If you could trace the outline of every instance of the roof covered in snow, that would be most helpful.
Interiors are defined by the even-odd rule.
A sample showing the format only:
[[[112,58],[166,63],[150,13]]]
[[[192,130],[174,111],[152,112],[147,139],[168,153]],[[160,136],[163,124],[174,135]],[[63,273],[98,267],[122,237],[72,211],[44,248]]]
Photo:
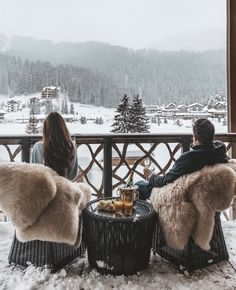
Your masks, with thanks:
[[[59,92],[59,88],[55,86],[47,86],[43,88],[42,91],[49,90],[58,90]]]

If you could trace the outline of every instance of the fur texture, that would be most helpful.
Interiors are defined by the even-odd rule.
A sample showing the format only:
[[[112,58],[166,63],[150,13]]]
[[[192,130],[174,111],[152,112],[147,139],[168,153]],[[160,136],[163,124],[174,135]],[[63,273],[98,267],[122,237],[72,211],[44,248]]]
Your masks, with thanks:
[[[91,195],[89,188],[86,184],[78,183],[74,183],[65,178],[60,176],[54,171],[46,166],[38,164],[16,163],[0,163],[0,206],[16,228],[17,238],[23,242],[37,239],[42,240],[56,242],[62,242],[74,245],[81,238],[78,237],[79,223],[79,216],[82,210],[90,199]]]
[[[191,174],[180,177],[176,181],[161,188],[153,188],[150,199],[155,209],[158,213],[160,222],[162,226],[167,244],[173,248],[183,250],[188,241],[190,236],[192,236],[196,244],[204,250],[210,250],[209,242],[211,240],[214,227],[214,216],[216,211],[222,211],[229,207],[233,198],[235,189],[235,171],[227,164],[218,164],[213,166],[207,166],[200,170]]]

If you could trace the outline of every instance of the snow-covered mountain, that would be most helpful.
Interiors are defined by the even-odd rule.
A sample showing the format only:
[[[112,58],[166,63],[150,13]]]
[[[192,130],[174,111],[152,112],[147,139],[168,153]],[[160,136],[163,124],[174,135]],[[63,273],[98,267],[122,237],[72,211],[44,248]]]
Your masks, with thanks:
[[[160,50],[177,51],[179,50],[196,51],[213,50],[226,49],[226,32],[222,30],[211,29],[213,30],[208,30],[188,31],[184,33],[175,34],[161,39],[157,41],[150,45],[150,48]]]

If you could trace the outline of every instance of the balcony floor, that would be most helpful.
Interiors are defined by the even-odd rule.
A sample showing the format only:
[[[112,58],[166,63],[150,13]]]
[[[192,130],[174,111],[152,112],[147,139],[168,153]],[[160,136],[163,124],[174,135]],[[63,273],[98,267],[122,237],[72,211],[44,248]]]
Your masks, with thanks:
[[[177,273],[169,264],[163,263],[158,256],[151,256],[150,268],[136,275],[127,277],[121,276],[117,277],[107,276],[103,276],[94,270],[90,270],[86,257],[84,260],[85,264],[83,269],[81,260],[72,264],[68,271],[62,270],[58,273],[54,274],[50,274],[48,270],[44,270],[36,269],[32,266],[28,267],[26,271],[24,271],[18,267],[14,268],[9,266],[7,259],[13,233],[13,229],[10,223],[0,223],[0,283],[1,289],[8,290],[19,289],[23,290],[30,289],[59,289],[63,290],[66,289],[70,290],[75,289],[91,289],[95,290],[121,289],[137,290],[148,289],[192,289],[200,290],[203,289],[235,289],[236,283],[236,274],[230,265],[226,261],[203,270],[199,270],[190,276],[186,273],[185,275]],[[236,267],[236,220],[234,221],[226,221],[222,223],[231,263]]]

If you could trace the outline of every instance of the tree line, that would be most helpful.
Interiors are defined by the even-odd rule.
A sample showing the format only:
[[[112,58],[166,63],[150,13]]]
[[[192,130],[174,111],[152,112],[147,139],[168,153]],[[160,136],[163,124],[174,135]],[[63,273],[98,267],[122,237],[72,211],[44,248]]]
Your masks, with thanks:
[[[8,51],[8,55],[0,54],[0,94],[28,94],[41,91],[43,87],[49,84],[60,85],[63,92],[68,95],[70,101],[112,107],[118,104],[121,96],[125,94],[130,95],[139,94],[145,104],[160,104],[172,102],[189,104],[196,101],[203,103],[218,90],[226,90],[226,74],[225,51],[221,50],[217,51],[191,52],[183,51],[169,52],[153,50],[134,50],[102,44],[87,44],[86,48],[82,45],[74,47],[70,54],[63,56],[60,52],[60,47],[57,48],[59,52],[53,51],[55,55],[47,56],[41,53],[38,57],[41,61],[37,60],[29,53],[13,51]],[[30,56],[31,60],[24,59]],[[60,61],[64,64],[59,64],[59,55]]]
[[[66,94],[71,102],[78,102],[86,104],[101,105],[101,106],[114,107],[116,98],[122,92],[118,92],[118,88],[108,77],[104,76],[100,73],[95,73],[88,69],[69,65],[62,65],[54,66],[48,62],[23,60],[17,57],[4,55],[0,54],[0,94],[5,95],[12,96],[24,94],[26,95],[41,92],[42,88],[48,85],[53,85],[60,86],[62,93]]]

